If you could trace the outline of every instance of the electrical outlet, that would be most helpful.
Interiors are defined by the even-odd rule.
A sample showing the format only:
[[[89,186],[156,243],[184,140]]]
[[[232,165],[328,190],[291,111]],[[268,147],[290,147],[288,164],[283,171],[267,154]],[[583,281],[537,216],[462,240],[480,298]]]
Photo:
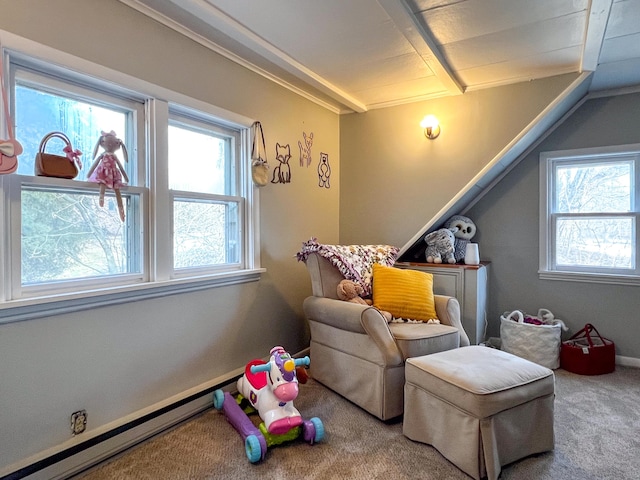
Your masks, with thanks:
[[[76,435],[81,433],[85,431],[87,422],[87,414],[86,410],[81,410],[76,412],[72,413],[71,418],[71,427],[72,435]]]

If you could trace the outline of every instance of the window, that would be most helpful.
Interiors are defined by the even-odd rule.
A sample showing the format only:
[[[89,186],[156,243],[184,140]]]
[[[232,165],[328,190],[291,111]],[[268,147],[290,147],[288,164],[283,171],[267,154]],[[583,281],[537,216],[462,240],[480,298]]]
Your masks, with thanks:
[[[239,132],[194,119],[172,115],[170,120],[168,133],[169,147],[169,181],[173,210],[173,263],[174,275],[179,276],[208,267],[240,265],[241,253],[241,213],[243,209],[243,199],[235,194],[238,190],[235,159],[241,145]]]
[[[639,244],[637,228],[640,211],[637,189],[640,184],[640,145],[541,153],[541,161],[540,270],[541,278],[578,280],[636,284],[640,278],[640,269],[638,265]]]
[[[87,299],[108,296],[108,304],[140,297],[210,287],[214,285],[257,280],[259,272],[255,233],[257,203],[248,173],[248,127],[252,121],[138,80],[127,86],[98,78],[87,63],[85,73],[14,52],[3,56],[16,136],[25,150],[19,157],[19,170],[14,174],[0,176],[0,222],[3,226],[0,238],[0,323],[13,313],[18,318],[43,316],[52,312],[49,302],[64,303],[67,310],[92,307]],[[124,144],[117,154],[130,182],[121,189],[126,220],[120,220],[114,191],[107,189],[103,207],[99,203],[99,188],[87,178],[96,154],[103,152],[96,144],[102,132],[114,131]],[[34,163],[42,139],[53,130],[67,134],[73,146],[83,152],[81,171],[74,180],[34,176]],[[46,152],[62,154],[63,142],[55,137],[44,145]],[[124,83],[132,80],[121,75]]]
[[[25,148],[19,163],[18,176],[10,180],[10,186],[19,194],[19,202],[12,203],[11,215],[21,227],[11,231],[13,265],[12,298],[32,296],[45,291],[74,290],[89,280],[92,285],[111,283],[117,276],[120,283],[140,282],[143,277],[139,221],[142,206],[141,195],[146,190],[134,190],[139,183],[135,173],[138,169],[125,162],[121,151],[117,152],[122,165],[126,168],[132,189],[123,194],[127,222],[120,221],[114,195],[107,195],[104,208],[98,206],[98,189],[84,181],[93,161],[91,157],[102,131],[115,130],[128,150],[136,154],[135,133],[144,123],[144,106],[141,102],[109,95],[34,71],[25,65],[13,62],[16,134]],[[66,133],[74,147],[82,151],[83,166],[76,180],[70,181],[33,176],[35,159],[39,150],[61,154],[65,143],[56,137],[41,145],[41,140],[53,130]]]

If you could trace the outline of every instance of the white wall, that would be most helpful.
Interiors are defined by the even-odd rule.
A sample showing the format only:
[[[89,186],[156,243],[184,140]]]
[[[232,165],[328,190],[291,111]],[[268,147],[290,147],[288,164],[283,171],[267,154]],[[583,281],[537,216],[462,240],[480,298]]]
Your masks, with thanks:
[[[337,242],[340,172],[338,116],[282,88],[220,56],[114,0],[0,0],[0,29],[262,122],[264,129],[270,163],[275,164],[275,142],[292,145],[291,184],[270,184],[260,190],[261,248],[262,266],[268,269],[259,282],[220,288],[10,324],[0,324],[0,476],[25,464],[33,455],[50,454],[71,441],[69,418],[72,412],[84,408],[89,414],[88,430],[76,439],[88,438],[105,427],[115,425],[142,410],[233,371],[253,358],[266,356],[273,345],[281,344],[294,353],[308,346],[308,334],[301,310],[302,301],[311,291],[306,269],[294,257],[302,242],[315,235],[327,242]],[[304,132],[314,132],[314,167],[321,151],[329,154],[333,170],[331,189],[319,188],[316,168],[299,168],[297,144]]]

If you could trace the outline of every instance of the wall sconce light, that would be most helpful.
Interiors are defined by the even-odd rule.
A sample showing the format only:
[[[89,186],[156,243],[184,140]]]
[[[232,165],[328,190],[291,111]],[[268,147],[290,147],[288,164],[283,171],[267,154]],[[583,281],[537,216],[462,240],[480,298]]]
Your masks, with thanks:
[[[420,123],[420,127],[424,128],[424,133],[426,137],[430,139],[434,139],[438,137],[441,131],[439,123],[437,119],[434,115],[426,115]]]

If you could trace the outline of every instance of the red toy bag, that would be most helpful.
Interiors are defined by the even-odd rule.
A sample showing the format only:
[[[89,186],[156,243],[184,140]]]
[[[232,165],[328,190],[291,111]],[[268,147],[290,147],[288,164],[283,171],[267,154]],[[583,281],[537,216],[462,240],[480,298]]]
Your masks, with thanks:
[[[561,368],[573,373],[584,375],[599,375],[613,372],[615,368],[615,343],[601,336],[595,327],[590,324],[586,324],[584,328],[575,334],[568,340],[562,343],[560,354],[560,364]]]

